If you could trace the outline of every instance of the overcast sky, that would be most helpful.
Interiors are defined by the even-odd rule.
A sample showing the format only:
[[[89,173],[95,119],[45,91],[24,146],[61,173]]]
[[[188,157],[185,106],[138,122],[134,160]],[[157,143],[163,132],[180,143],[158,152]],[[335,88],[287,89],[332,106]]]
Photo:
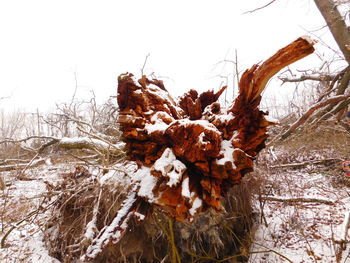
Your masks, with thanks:
[[[214,67],[216,63],[224,59],[234,59],[235,50],[237,50],[241,70],[267,58],[279,49],[298,37],[306,34],[306,30],[317,30],[325,24],[312,0],[278,0],[265,9],[249,14],[243,13],[266,4],[269,0],[234,1],[230,0],[211,1],[201,0],[180,0],[172,1],[160,0],[100,1],[80,0],[62,0],[58,1],[46,0],[12,0],[0,2],[0,97],[11,97],[0,101],[0,108],[48,109],[58,102],[70,100],[75,88],[75,73],[77,77],[78,89],[77,97],[90,97],[92,89],[100,101],[107,99],[111,95],[116,95],[117,84],[116,79],[119,74],[127,71],[139,76],[146,55],[150,53],[144,73],[154,72],[157,76],[165,77],[165,84],[172,95],[177,96],[191,88],[201,91],[218,88],[222,80],[213,77],[221,72],[222,67]],[[306,67],[316,66],[320,62],[315,54],[295,66]],[[335,45],[324,29],[314,33],[320,35],[330,46]]]

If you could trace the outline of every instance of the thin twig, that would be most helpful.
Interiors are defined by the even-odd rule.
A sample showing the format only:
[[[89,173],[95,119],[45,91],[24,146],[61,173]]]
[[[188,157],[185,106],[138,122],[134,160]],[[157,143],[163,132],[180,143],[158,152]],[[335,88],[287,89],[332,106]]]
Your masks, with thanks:
[[[22,139],[16,140],[8,138],[4,140],[0,141],[0,144],[7,143],[16,143],[23,142],[27,141],[31,139],[46,139],[59,140],[58,138],[51,136],[41,136],[33,135],[35,136],[30,136]]]
[[[150,55],[150,53],[148,53],[145,58],[143,65],[141,69],[141,73],[142,77],[144,74],[144,70],[147,63],[147,61]]]
[[[260,251],[252,251],[248,253],[252,254],[265,253],[269,253],[271,252],[283,258],[289,262],[292,263],[294,262],[287,257],[279,252],[277,252],[277,251],[270,248],[264,245],[257,243],[253,243],[264,248],[268,250]]]
[[[257,8],[249,11],[244,12],[243,14],[245,14],[252,13],[265,8],[267,7],[276,1],[277,0],[273,0],[263,6]]]

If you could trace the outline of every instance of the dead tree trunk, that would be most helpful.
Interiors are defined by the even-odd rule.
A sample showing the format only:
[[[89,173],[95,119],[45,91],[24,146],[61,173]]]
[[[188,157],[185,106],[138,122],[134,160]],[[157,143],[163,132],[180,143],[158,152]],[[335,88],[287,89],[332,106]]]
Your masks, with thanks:
[[[298,39],[279,51],[273,56],[260,65],[255,65],[250,69],[244,72],[239,82],[239,95],[229,108],[224,110],[217,101],[226,87],[217,92],[209,91],[199,94],[194,89],[187,92],[176,102],[167,92],[162,81],[153,79],[149,80],[144,76],[137,81],[132,74],[122,74],[118,79],[118,102],[120,109],[119,122],[127,148],[127,153],[130,159],[139,163],[139,170],[137,176],[141,177],[141,183],[138,192],[138,196],[154,204],[161,206],[178,220],[191,219],[197,212],[212,207],[220,211],[221,207],[220,198],[225,195],[232,185],[240,183],[241,178],[248,172],[253,170],[253,161],[258,152],[265,147],[265,141],[267,137],[267,127],[272,123],[265,118],[266,113],[259,110],[261,94],[270,78],[284,67],[314,52],[313,43],[306,37]]]
[[[350,46],[350,33],[346,24],[343,18],[339,12],[335,3],[331,0],[315,0],[315,3],[325,20],[333,36],[345,58],[350,65],[350,49],[347,48]]]

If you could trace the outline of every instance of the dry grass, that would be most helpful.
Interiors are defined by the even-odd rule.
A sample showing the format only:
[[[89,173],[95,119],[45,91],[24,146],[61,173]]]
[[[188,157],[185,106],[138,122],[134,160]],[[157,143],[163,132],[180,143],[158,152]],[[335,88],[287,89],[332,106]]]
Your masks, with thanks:
[[[16,223],[22,219],[24,214],[25,215],[32,211],[34,206],[28,202],[19,200],[9,199],[8,201],[4,203],[3,207],[1,209],[0,215],[1,221],[5,222],[8,224],[12,224]],[[1,196],[0,194],[0,198],[8,198],[5,196]]]
[[[346,132],[342,126],[337,125],[333,122],[325,122],[320,125],[316,127],[311,127],[305,128],[301,134],[297,133],[287,140],[282,142],[276,143],[276,146],[283,146],[287,148],[292,152],[297,151],[299,154],[301,150],[303,152],[311,151],[318,151],[321,153],[325,153],[328,151],[330,155],[336,152],[336,156],[350,157],[350,138],[349,133]]]

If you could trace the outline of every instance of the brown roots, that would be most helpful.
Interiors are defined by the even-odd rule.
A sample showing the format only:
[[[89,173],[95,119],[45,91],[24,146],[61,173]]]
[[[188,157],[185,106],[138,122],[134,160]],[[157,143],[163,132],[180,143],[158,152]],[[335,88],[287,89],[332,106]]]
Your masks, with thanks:
[[[184,222],[178,222],[157,206],[151,206],[141,198],[133,208],[146,217],[142,222],[133,217],[128,221],[128,226],[121,239],[116,244],[110,243],[94,258],[88,261],[102,263],[139,262],[218,262],[222,259],[236,255],[238,262],[244,262],[247,255],[243,255],[241,251],[246,251],[249,244],[249,232],[252,221],[252,214],[250,200],[250,189],[244,182],[234,187],[223,202],[226,212],[218,212],[211,209],[197,216],[192,223]],[[120,180],[111,179],[102,184],[98,178],[84,173],[83,178],[78,178],[72,173],[70,178],[65,180],[57,188],[63,193],[58,197],[53,216],[47,224],[45,238],[50,254],[64,263],[75,262],[84,256],[92,241],[86,237],[88,225],[96,213],[96,236],[113,221],[131,189],[120,184]],[[122,176],[120,173],[115,176]]]

